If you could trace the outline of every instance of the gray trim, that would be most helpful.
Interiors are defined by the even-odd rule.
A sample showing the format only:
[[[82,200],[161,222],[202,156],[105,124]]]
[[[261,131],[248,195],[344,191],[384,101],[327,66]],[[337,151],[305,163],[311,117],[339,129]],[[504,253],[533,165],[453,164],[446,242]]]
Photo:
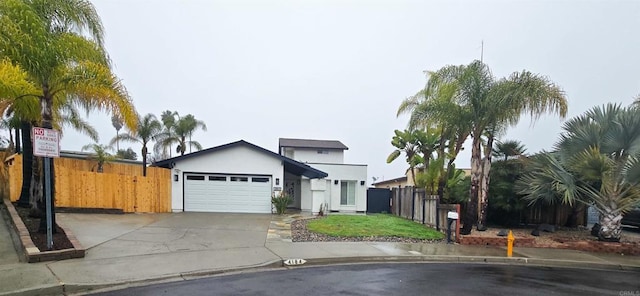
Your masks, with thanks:
[[[312,164],[319,165],[335,165],[352,166],[363,166],[365,167],[369,165],[365,164],[353,164],[335,163],[327,163],[309,162],[305,162],[308,164],[314,165]]]

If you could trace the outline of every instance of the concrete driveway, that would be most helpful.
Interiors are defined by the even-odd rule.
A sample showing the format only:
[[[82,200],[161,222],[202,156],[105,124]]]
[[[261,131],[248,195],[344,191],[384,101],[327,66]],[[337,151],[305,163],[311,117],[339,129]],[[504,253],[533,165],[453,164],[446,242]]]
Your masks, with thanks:
[[[272,215],[266,214],[197,213],[132,214],[82,214],[60,213],[56,218],[74,233],[80,242],[87,250],[86,259],[110,258],[165,253],[173,253],[260,247],[264,247]]]

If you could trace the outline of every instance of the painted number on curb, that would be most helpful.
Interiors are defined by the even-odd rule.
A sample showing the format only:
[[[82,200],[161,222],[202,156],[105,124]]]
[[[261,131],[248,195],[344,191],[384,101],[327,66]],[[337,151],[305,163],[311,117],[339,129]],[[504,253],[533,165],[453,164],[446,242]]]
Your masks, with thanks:
[[[301,265],[307,262],[303,259],[288,259],[283,261],[284,265],[289,266]]]

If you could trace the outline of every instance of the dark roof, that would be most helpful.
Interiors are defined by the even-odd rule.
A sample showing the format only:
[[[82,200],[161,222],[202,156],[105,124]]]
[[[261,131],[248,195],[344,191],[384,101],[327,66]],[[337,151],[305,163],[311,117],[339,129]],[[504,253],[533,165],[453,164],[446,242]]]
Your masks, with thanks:
[[[335,149],[348,150],[348,147],[339,141],[335,140],[319,140],[301,139],[279,138],[279,147],[307,148]]]
[[[171,168],[173,162],[174,163],[189,158],[198,156],[238,146],[244,146],[276,158],[282,160],[284,165],[285,171],[298,175],[302,175],[312,179],[319,178],[323,178],[328,176],[328,174],[305,164],[294,160],[271,151],[243,140],[238,141],[210,148],[164,160],[153,163],[152,166]]]

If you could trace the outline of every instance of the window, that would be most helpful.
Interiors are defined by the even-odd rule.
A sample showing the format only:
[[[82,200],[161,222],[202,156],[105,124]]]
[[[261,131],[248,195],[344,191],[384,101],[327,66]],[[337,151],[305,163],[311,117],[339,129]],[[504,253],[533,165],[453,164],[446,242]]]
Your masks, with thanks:
[[[188,180],[194,180],[203,181],[205,180],[205,176],[192,175],[188,175],[186,178]]]
[[[229,179],[233,182],[248,182],[248,177],[232,177]]]
[[[227,178],[224,176],[209,176],[209,181],[227,181]]]
[[[325,150],[317,150],[317,154],[329,154],[329,152]]]
[[[269,182],[269,178],[265,177],[253,177],[252,180],[252,182],[259,182],[264,183]]]
[[[341,180],[341,205],[348,205],[355,206],[355,193],[356,181],[345,180]]]

